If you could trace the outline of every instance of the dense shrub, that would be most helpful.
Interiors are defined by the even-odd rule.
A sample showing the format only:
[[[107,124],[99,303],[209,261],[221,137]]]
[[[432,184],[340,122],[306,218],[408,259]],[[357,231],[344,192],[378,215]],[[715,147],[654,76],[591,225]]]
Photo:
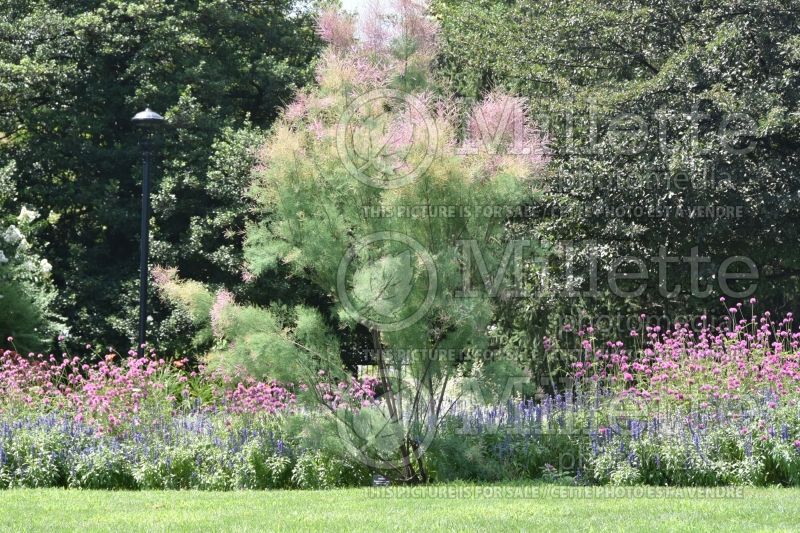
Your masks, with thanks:
[[[16,193],[13,180],[17,167],[13,162],[4,166],[0,164],[0,238],[0,300],[2,307],[0,314],[0,331],[15,338],[20,350],[36,350],[53,340],[62,326],[61,321],[53,312],[56,293],[51,277],[52,268],[49,262],[39,255],[40,244],[33,239],[34,229],[43,223],[39,213],[23,206],[17,215],[7,213],[8,207]]]

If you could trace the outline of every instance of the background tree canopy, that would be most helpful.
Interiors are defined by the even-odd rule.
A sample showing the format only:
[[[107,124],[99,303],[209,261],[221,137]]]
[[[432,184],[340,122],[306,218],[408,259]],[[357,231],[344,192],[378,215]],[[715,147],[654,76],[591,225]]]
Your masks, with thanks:
[[[588,288],[591,256],[597,258],[601,297],[564,299],[561,285],[507,309],[511,336],[541,335],[559,307],[568,315],[580,307],[595,315],[611,312],[686,315],[706,310],[725,312],[719,304],[718,273],[724,259],[742,255],[755,261],[759,272],[757,295],[773,311],[797,308],[800,238],[796,222],[800,211],[800,162],[798,158],[800,49],[798,22],[800,6],[797,1],[698,1],[632,0],[611,3],[577,0],[464,1],[436,0],[434,10],[443,27],[443,52],[439,62],[449,84],[464,96],[474,97],[499,84],[530,98],[540,124],[548,123],[555,159],[544,182],[540,216],[516,225],[519,233],[572,242],[576,289]],[[644,258],[649,276],[646,290],[636,297],[620,298],[603,293],[604,279],[613,258],[628,255]],[[711,261],[699,264],[699,289],[712,286],[711,294],[699,297],[689,294],[689,268],[669,264],[667,289],[682,285],[681,293],[664,295],[658,288],[658,263],[645,260],[658,255],[662,245],[667,256],[687,257],[694,247]],[[734,207],[737,211],[709,216],[696,207]],[[549,265],[565,279],[565,256],[561,252]]]
[[[38,249],[53,263],[54,279],[61,293],[56,305],[77,338],[125,347],[131,339],[135,301],[140,186],[138,138],[129,118],[146,105],[167,114],[172,128],[164,132],[154,193],[153,262],[179,267],[187,276],[214,283],[240,284],[240,237],[246,211],[240,189],[253,163],[255,141],[295,89],[307,81],[320,44],[313,30],[313,14],[294,0],[245,1],[199,0],[168,2],[153,0],[40,1],[34,0],[1,0],[0,15],[0,168],[15,161],[16,205],[34,205],[50,223],[40,228]],[[156,308],[157,342],[172,340],[189,321]],[[166,349],[183,350],[179,341]]]
[[[513,354],[530,354],[530,365],[546,364],[540,340],[568,317],[644,313],[672,318],[719,309],[719,273],[729,257],[749,257],[758,268],[757,298],[776,312],[797,308],[800,238],[795,221],[800,207],[798,162],[800,47],[798,0],[720,1],[628,0],[611,4],[582,0],[434,0],[433,12],[441,27],[435,91],[479,98],[497,86],[528,98],[535,121],[547,132],[553,160],[538,182],[530,217],[509,220],[506,237],[542,240],[549,245],[545,263],[527,263],[527,297],[498,302],[496,340]],[[59,1],[0,0],[0,167],[17,192],[5,201],[10,224],[24,206],[42,214],[28,230],[32,251],[50,262],[58,294],[51,315],[62,315],[77,340],[123,346],[131,340],[136,306],[139,179],[139,150],[130,117],[146,105],[165,113],[171,124],[162,135],[159,171],[153,197],[153,264],[179,268],[180,278],[230,290],[238,301],[287,309],[302,303],[331,308],[328,297],[297,282],[285,265],[251,283],[243,282],[241,240],[253,206],[244,193],[273,119],[311,77],[320,45],[315,29],[315,4],[291,1]],[[205,353],[210,337],[183,309],[153,298],[152,341],[176,356]],[[605,275],[616,268],[635,274],[639,266],[614,262],[629,255],[644,259],[646,290],[629,296],[611,295]],[[697,264],[698,286],[692,295],[691,270],[683,260],[667,264],[664,284],[657,256],[689,258],[694,253],[709,260]],[[568,295],[590,289],[597,279],[597,294]],[[743,273],[748,267],[741,261],[728,268]],[[734,287],[743,290],[751,280],[740,280]]]

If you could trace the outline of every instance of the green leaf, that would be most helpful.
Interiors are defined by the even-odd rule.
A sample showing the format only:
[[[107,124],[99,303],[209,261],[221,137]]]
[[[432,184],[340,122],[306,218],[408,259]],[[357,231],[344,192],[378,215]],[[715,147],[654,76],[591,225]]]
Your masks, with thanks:
[[[411,291],[414,271],[412,260],[412,252],[408,250],[397,255],[383,257],[358,270],[355,274],[353,280],[353,291],[356,298],[361,304],[363,312],[369,313],[374,312],[384,316],[396,315],[401,310]]]

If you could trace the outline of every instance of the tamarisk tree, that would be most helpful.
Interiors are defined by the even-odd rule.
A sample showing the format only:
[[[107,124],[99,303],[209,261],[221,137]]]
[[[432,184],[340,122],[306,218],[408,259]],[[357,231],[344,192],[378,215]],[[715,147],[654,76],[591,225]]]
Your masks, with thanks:
[[[543,142],[530,122],[523,101],[502,93],[492,93],[470,111],[435,92],[430,65],[436,51],[436,27],[421,4],[400,0],[386,13],[374,8],[360,21],[336,12],[324,12],[319,19],[319,33],[329,44],[318,66],[316,87],[300,92],[279,118],[262,150],[250,194],[259,212],[246,232],[245,255],[249,276],[270,276],[279,265],[322,290],[332,301],[334,312],[326,315],[311,307],[296,307],[288,313],[240,306],[226,294],[219,294],[214,304],[205,299],[219,347],[210,364],[232,365],[263,376],[304,380],[311,394],[335,415],[342,442],[360,461],[403,482],[423,482],[427,479],[424,452],[457,392],[452,385],[457,361],[466,351],[483,348],[495,290],[465,290],[465,275],[479,276],[493,289],[509,252],[503,238],[505,221],[532,193],[532,178],[544,162]],[[367,329],[379,399],[348,398],[348,391],[330,387],[344,375],[337,329]]]

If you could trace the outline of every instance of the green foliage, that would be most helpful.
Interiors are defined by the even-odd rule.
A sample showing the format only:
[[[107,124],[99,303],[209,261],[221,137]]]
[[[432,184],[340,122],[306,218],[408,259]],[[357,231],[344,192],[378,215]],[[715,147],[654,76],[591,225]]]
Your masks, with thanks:
[[[205,347],[210,343],[212,336],[210,320],[210,315],[214,300],[214,296],[202,283],[191,280],[179,280],[175,269],[159,269],[154,272],[157,287],[164,299],[176,306],[187,316],[196,333],[193,344],[197,347]]]
[[[306,375],[340,375],[342,366],[335,327],[354,331],[364,327],[370,332],[373,362],[379,365],[383,389],[395,391],[386,398],[389,419],[400,425],[393,441],[405,453],[416,446],[412,432],[432,425],[443,405],[441,398],[454,367],[435,356],[408,359],[377,355],[385,350],[429,354],[438,352],[457,354],[486,345],[485,331],[494,307],[486,292],[462,294],[465,276],[484,275],[483,264],[477,265],[463,254],[478,253],[490,270],[496,272],[504,253],[505,216],[483,213],[478,206],[502,206],[511,209],[527,201],[537,164],[516,155],[514,141],[501,136],[496,153],[478,149],[462,154],[456,147],[469,136],[456,121],[457,105],[445,96],[434,96],[429,65],[435,26],[414,6],[396,17],[375,15],[391,37],[368,35],[362,44],[336,32],[349,24],[345,18],[327,11],[320,22],[320,34],[333,36],[317,68],[318,86],[299,93],[273,128],[263,148],[249,194],[262,218],[247,226],[244,255],[249,272],[258,277],[271,277],[282,264],[297,278],[306,280],[333,302],[331,317],[301,306],[282,324],[270,310],[262,310],[264,324],[254,329],[258,309],[228,305],[218,321],[226,341],[213,356],[251,371],[261,360],[272,376],[280,375],[277,365],[306,367]],[[511,111],[518,131],[530,129],[524,109],[506,95],[493,95],[486,103],[499,115]],[[447,207],[452,216],[407,216],[400,214],[405,206]],[[315,458],[303,461],[303,483],[314,485]],[[422,389],[408,398],[404,408],[409,417],[400,421],[397,412],[408,387]],[[471,110],[473,135],[484,108]],[[404,461],[405,477],[413,477],[412,467]],[[383,458],[387,450],[375,450]]]
[[[39,219],[39,213],[23,206],[17,216],[6,214],[0,218],[0,302],[3,310],[0,314],[0,331],[12,337],[19,351],[25,352],[42,350],[64,326],[54,312],[56,292],[52,283],[50,263],[35,252],[35,245],[30,240],[36,228],[48,223]],[[13,178],[15,167],[13,162],[0,169],[0,209],[6,210],[12,202],[16,193]]]
[[[277,489],[289,487],[292,474],[292,459],[287,455],[275,454],[271,447],[265,446],[263,442],[254,441],[247,444],[243,452],[245,456],[245,464],[243,465],[240,482],[242,487],[250,489]]]
[[[170,121],[159,142],[153,201],[153,263],[176,267],[193,279],[236,287],[242,284],[239,270],[240,236],[248,207],[241,199],[261,130],[272,122],[279,105],[307,80],[319,45],[313,30],[312,12],[293,0],[224,2],[216,0],[166,2],[147,0],[68,2],[41,0],[2,0],[0,6],[0,166],[16,162],[15,183],[19,185],[19,198],[9,207],[34,206],[52,222],[39,228],[38,242],[54,244],[38,250],[53,264],[53,277],[61,293],[57,310],[66,316],[76,337],[83,341],[127,347],[135,329],[140,184],[139,132],[135,132],[129,118],[146,105],[165,113]],[[180,341],[194,333],[186,316],[170,316],[170,310],[153,301],[155,329],[152,340],[183,356],[194,349]]]
[[[318,87],[300,92],[271,132],[262,149],[248,195],[260,219],[247,224],[244,254],[247,276],[255,278],[250,296],[219,291],[209,310],[209,291],[192,282],[178,281],[174,274],[159,276],[163,294],[187,313],[200,331],[213,333],[215,341],[209,360],[212,365],[244,370],[260,378],[298,379],[322,369],[335,375],[342,371],[340,328],[355,334],[361,327],[371,330],[373,349],[441,349],[455,353],[485,345],[484,331],[493,310],[490,298],[458,293],[463,287],[462,254],[478,252],[488,269],[496,271],[503,253],[504,217],[493,214],[482,216],[478,206],[518,206],[530,195],[530,173],[537,169],[509,153],[459,155],[455,147],[461,138],[451,103],[444,97],[434,100],[427,91],[432,28],[420,13],[413,12],[414,23],[405,26],[389,18],[398,28],[415,27],[418,34],[407,36],[405,30],[385,48],[373,44],[342,51],[331,46],[317,66]],[[262,281],[287,275],[307,281],[323,298],[293,306],[248,306]],[[396,212],[406,206],[447,206],[458,215],[445,217],[373,216],[374,211]],[[446,383],[447,366],[431,360],[413,363],[410,375],[427,379],[429,386]],[[398,165],[422,165],[418,175],[403,187],[382,188]],[[365,168],[380,169],[376,182],[354,175],[350,158],[365,155],[369,160]],[[347,116],[354,126],[352,154],[342,154],[338,129]],[[363,108],[350,109],[354,99],[365,94],[371,98]],[[385,85],[403,87],[400,98],[394,98],[383,89]],[[375,325],[385,321],[401,323],[401,327],[383,328]],[[346,257],[350,264],[343,275],[340,268]],[[472,243],[472,249],[463,250],[463,241]],[[418,45],[410,47],[405,40],[413,38]],[[406,79],[413,70],[414,83]]]
[[[67,483],[70,488],[115,490],[132,490],[138,487],[132,466],[122,449],[114,449],[101,445],[72,463]]]
[[[498,462],[492,458],[487,457],[480,442],[474,439],[465,439],[463,435],[453,434],[445,434],[438,439],[425,456],[428,469],[433,480],[440,482],[450,482],[456,480],[469,480],[496,481],[503,478],[502,469]]]
[[[175,269],[157,269],[155,277],[161,296],[176,308],[176,312],[188,316],[195,335],[192,345],[207,356],[204,361],[210,371],[222,370],[227,375],[239,376],[247,375],[261,379],[289,382],[308,377],[320,364],[312,360],[308,350],[299,348],[296,343],[282,335],[287,327],[295,332],[295,338],[314,350],[316,354],[327,354],[341,365],[338,339],[324,328],[324,319],[318,310],[301,305],[290,308],[274,306],[265,308],[235,303],[232,293],[222,289],[215,295],[201,282],[179,278]]]
[[[365,485],[370,482],[371,472],[334,445],[316,444],[294,429],[308,425],[307,417],[296,415],[297,425],[264,418],[249,420],[225,415],[228,425],[220,417],[198,420],[187,418],[182,422],[184,429],[206,427],[196,433],[192,431],[170,435],[144,423],[133,439],[98,434],[70,420],[52,416],[24,419],[3,419],[5,430],[0,437],[0,487],[59,487],[116,490],[161,489],[191,489],[210,490],[307,488],[320,489]]]
[[[242,370],[248,375],[263,379],[276,379],[285,382],[295,381],[307,376],[311,367],[307,353],[282,336],[285,324],[271,311],[249,306],[228,305],[222,311],[220,319],[222,339],[217,348],[209,354],[208,362],[211,369],[219,367],[235,374],[237,370]]]
[[[69,443],[66,435],[39,429],[31,429],[26,431],[19,431],[13,440],[5,442],[3,448],[4,463],[0,472],[0,479],[6,487],[42,487],[63,486],[67,476],[68,467],[64,453]]]
[[[299,456],[292,472],[291,479],[293,486],[302,489],[327,489],[339,487],[364,485],[368,483],[370,479],[369,471],[361,464],[348,459],[347,456],[341,457],[332,456],[318,450],[317,452],[307,452]]]
[[[800,211],[797,155],[798,115],[800,65],[797,32],[798,3],[794,0],[698,2],[635,0],[621,2],[567,1],[439,0],[433,3],[443,34],[439,63],[446,82],[463,96],[476,96],[498,85],[530,98],[532,109],[552,138],[553,161],[543,183],[548,191],[535,204],[542,216],[514,225],[514,234],[571,245],[571,252],[556,245],[547,259],[547,276],[538,268],[529,268],[526,292],[535,296],[515,301],[501,311],[498,338],[512,352],[523,352],[538,375],[552,375],[554,362],[545,361],[540,339],[561,329],[556,317],[613,317],[606,331],[609,337],[627,334],[626,326],[612,321],[616,316],[682,316],[716,311],[713,303],[719,295],[718,268],[727,257],[746,256],[759,266],[758,297],[774,310],[795,307],[800,263],[796,219]],[[644,293],[626,298],[611,294],[605,280],[615,258],[627,256],[645,259],[648,276]],[[711,260],[699,266],[699,289],[711,288],[709,295],[690,295],[690,268],[670,266],[666,287],[682,286],[681,293],[667,296],[659,286],[658,264],[647,259],[657,257],[661,246],[668,257],[688,257],[693,247]],[[598,293],[582,297],[568,296],[568,289],[589,290],[594,259],[599,283]],[[691,215],[693,207],[738,208],[732,215]],[[749,282],[731,285],[742,291]]]
[[[466,159],[447,152],[445,147],[454,140],[454,126],[431,108],[419,112],[431,114],[433,137],[414,141],[405,151],[410,165],[421,162],[429,149],[438,154],[413,183],[394,189],[382,189],[354,178],[337,150],[336,124],[353,98],[374,88],[366,81],[354,77],[341,63],[347,60],[328,54],[320,66],[320,89],[302,97],[303,115],[298,119],[288,117],[276,125],[265,149],[262,169],[251,190],[252,197],[270,217],[267,221],[249,226],[245,249],[247,264],[254,274],[268,273],[276,265],[285,262],[296,276],[307,278],[336,301],[337,316],[345,324],[374,324],[381,320],[403,321],[425,302],[428,289],[426,281],[436,285],[433,305],[423,318],[397,331],[381,331],[381,345],[406,349],[438,347],[460,349],[478,341],[492,309],[487,298],[456,298],[456,291],[462,287],[459,241],[474,238],[492,266],[496,265],[501,247],[496,241],[503,231],[503,219],[477,216],[436,217],[370,217],[369,210],[395,211],[398,207],[419,205],[469,207],[479,205],[512,205],[526,198],[525,169],[506,160],[493,172],[485,171],[482,159]],[[386,106],[392,113],[374,113],[367,108],[358,114],[359,142],[368,143],[413,111],[403,105],[378,96],[369,106],[374,112]],[[351,249],[356,250],[347,279],[339,279],[339,266]],[[344,304],[338,286],[344,282],[355,306]],[[361,239],[377,237],[375,246],[358,246]],[[405,241],[419,244],[425,256],[413,252]],[[430,269],[426,272],[421,260],[430,255]],[[310,126],[323,129],[321,136],[316,136]],[[369,153],[368,147],[359,147],[358,153]],[[428,279],[435,270],[436,279]]]
[[[154,211],[158,213],[156,238],[153,244],[154,254],[162,264],[178,267],[183,275],[190,278],[216,284],[223,283],[234,286],[241,284],[241,234],[251,206],[241,198],[250,180],[251,171],[256,161],[256,150],[263,141],[263,133],[247,121],[240,129],[227,126],[220,131],[210,146],[202,146],[204,167],[193,161],[182,161],[176,165],[176,173],[166,171],[159,190],[153,200]],[[200,142],[193,139],[177,139],[181,145],[189,147]],[[184,120],[176,115],[174,121]],[[185,133],[178,129],[179,137]],[[192,105],[198,105],[193,98]]]

